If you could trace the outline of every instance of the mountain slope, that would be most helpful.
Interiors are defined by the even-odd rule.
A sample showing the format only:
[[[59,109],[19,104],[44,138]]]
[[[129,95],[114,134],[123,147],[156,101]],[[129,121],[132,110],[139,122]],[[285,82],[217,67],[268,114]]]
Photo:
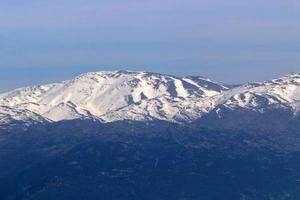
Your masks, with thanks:
[[[243,108],[260,110],[270,106],[274,106],[291,107],[297,114],[300,100],[300,74],[292,74],[287,76],[277,79],[260,83],[251,83],[240,86],[233,89],[217,97],[215,101],[219,105],[224,105],[230,108],[234,109],[238,107]]]
[[[297,131],[300,127],[300,118],[299,114],[300,108],[300,74],[292,74],[287,76],[277,79],[260,83],[250,83],[232,89],[217,96],[213,97],[215,105],[211,111],[196,122],[206,126],[221,129],[233,129],[254,130],[283,131]]]

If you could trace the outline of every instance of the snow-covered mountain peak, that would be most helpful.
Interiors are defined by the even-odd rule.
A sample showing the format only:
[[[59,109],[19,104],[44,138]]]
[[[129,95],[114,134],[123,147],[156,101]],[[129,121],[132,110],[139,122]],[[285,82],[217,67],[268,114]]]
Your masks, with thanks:
[[[262,111],[263,109],[271,107],[288,107],[294,109],[297,113],[299,109],[300,93],[300,74],[292,74],[290,75],[268,81],[263,82],[259,83],[250,83],[234,88],[230,91],[226,92],[215,98],[218,105],[224,105],[233,109],[239,108],[243,108]]]
[[[208,79],[198,77],[185,77],[185,78],[148,72],[131,72],[131,71],[101,71],[82,74],[72,80],[41,86],[25,87],[0,95],[0,106],[6,106],[15,110],[28,110],[51,121],[69,120],[69,119],[82,118],[82,117],[93,117],[105,121],[115,121],[115,120],[132,119],[135,120],[135,116],[139,115],[139,118],[153,118],[153,119],[174,120],[174,115],[178,120],[182,120],[180,118],[187,118],[186,116],[193,112],[193,116],[191,118],[199,117],[200,112],[188,111],[187,107],[192,107],[195,107],[196,103],[192,107],[189,105],[189,102],[199,102],[202,99],[220,94],[222,91],[228,90],[227,86],[214,82]],[[114,116],[119,116],[116,118]]]
[[[293,84],[297,85],[300,84],[300,74],[298,73],[295,73],[288,75],[281,78],[274,79],[271,81],[268,82],[271,84],[272,84],[272,83],[284,85],[289,84]]]

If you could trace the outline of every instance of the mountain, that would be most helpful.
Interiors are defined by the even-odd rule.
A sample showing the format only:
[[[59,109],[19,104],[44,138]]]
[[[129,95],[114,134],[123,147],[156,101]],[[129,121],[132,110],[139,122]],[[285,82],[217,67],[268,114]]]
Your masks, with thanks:
[[[23,120],[57,121],[64,120],[70,120],[80,118],[90,118],[97,119],[104,122],[109,122],[128,119],[133,120],[146,120],[155,119],[171,121],[187,121],[198,118],[210,107],[209,103],[200,101],[201,99],[213,96],[229,89],[226,85],[212,81],[208,79],[200,77],[187,77],[181,78],[173,76],[142,72],[114,71],[112,72],[98,72],[82,74],[72,80],[53,84],[29,87],[19,89],[9,92],[0,95],[0,112],[6,119]]]
[[[223,105],[229,108],[234,109],[240,108],[254,110],[263,112],[264,109],[270,107],[278,107],[289,108],[293,110],[295,114],[299,112],[300,102],[300,74],[291,74],[291,75],[269,81],[264,82],[260,83],[251,83],[240,86],[233,89],[217,97],[216,101],[218,105]]]
[[[213,81],[203,77],[180,77],[144,72],[113,71],[115,72],[98,72],[83,74],[72,80],[52,84],[22,88],[0,95],[0,200],[78,199],[131,200],[180,200],[184,199],[191,200],[197,199],[210,200],[228,199],[235,200],[269,200],[274,199],[291,200],[300,199],[300,119],[299,115],[300,85],[300,74],[293,74],[269,81],[232,86]]]
[[[255,130],[284,131],[290,130],[297,131],[300,127],[300,118],[299,114],[300,108],[300,74],[292,74],[287,76],[269,81],[267,81],[260,83],[250,83],[236,87],[228,91],[214,97],[212,101],[215,102],[214,108],[206,115],[196,122],[208,127],[212,127],[220,129],[232,129]]]
[[[52,84],[21,88],[0,95],[0,122],[3,126],[15,122],[21,122],[27,125],[35,123],[56,122],[64,120],[85,119],[99,120],[104,123],[126,120],[139,121],[143,122],[157,120],[179,123],[190,123],[195,121],[204,125],[220,126],[229,127],[238,121],[247,122],[276,115],[283,116],[290,121],[297,117],[300,110],[300,74],[292,74],[281,78],[259,83],[248,83],[243,85],[231,86],[202,77],[179,77],[154,73],[122,71],[110,71],[106,72],[93,72],[80,75],[72,80]],[[276,121],[273,116],[272,121]]]

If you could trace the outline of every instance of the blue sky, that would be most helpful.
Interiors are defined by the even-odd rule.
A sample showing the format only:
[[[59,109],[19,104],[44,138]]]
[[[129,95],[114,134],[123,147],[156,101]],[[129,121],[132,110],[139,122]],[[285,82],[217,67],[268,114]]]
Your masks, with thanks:
[[[300,72],[300,0],[169,0],[51,0],[46,1],[36,0],[1,0],[0,5],[0,91],[6,90],[22,86],[57,81],[71,78],[78,73],[90,71],[124,69],[150,71],[179,75],[202,75],[228,83],[237,83],[271,78],[294,72]]]

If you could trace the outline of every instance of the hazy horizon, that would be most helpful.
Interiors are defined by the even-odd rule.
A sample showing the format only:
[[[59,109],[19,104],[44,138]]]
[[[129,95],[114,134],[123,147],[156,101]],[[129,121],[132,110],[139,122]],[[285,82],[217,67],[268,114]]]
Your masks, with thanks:
[[[23,86],[41,84],[69,79],[80,73],[91,71],[112,70],[118,70],[149,71],[180,76],[191,75],[199,75],[227,83],[239,83],[269,79],[300,71],[300,2],[295,0],[269,0],[263,1],[255,0],[251,1],[241,0],[218,0],[210,1],[186,0],[147,1],[141,0],[107,1],[86,0],[42,1],[30,0],[26,1],[13,0],[0,2],[0,92]]]

